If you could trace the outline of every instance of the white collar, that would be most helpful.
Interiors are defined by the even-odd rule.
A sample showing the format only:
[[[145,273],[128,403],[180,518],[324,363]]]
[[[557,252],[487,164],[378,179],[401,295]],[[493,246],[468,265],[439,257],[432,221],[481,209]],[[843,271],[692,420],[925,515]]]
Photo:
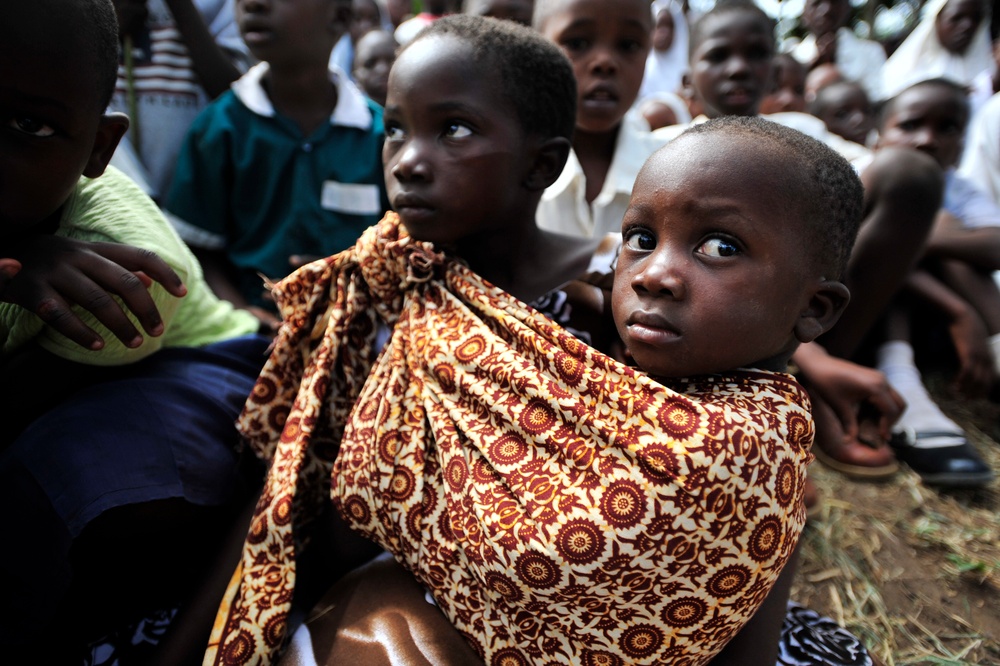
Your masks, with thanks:
[[[331,124],[367,130],[372,126],[372,116],[365,97],[353,82],[337,66],[332,66],[329,71],[331,81],[337,88],[337,103],[330,118]],[[253,67],[239,79],[233,83],[231,87],[235,95],[248,109],[261,116],[272,117],[276,115],[273,105],[262,85],[262,79],[269,70],[269,63],[261,62]]]

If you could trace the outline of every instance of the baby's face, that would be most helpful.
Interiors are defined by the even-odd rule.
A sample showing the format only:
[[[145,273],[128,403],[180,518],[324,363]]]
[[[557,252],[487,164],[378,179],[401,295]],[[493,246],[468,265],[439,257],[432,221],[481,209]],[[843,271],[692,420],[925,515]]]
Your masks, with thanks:
[[[640,172],[623,223],[623,246],[615,271],[613,310],[618,331],[640,368],[657,377],[683,377],[749,367],[780,370],[797,343],[795,332],[797,318],[809,302],[809,286],[820,279],[812,265],[801,207],[796,204],[797,189],[775,188],[774,182],[795,184],[799,178],[794,167],[775,150],[731,135],[683,136],[652,156]]]
[[[604,133],[616,128],[637,97],[642,80],[650,46],[653,23],[649,5],[645,0],[555,0],[556,4],[539,27],[541,34],[561,48],[573,65],[578,90],[577,129],[585,132]]]
[[[31,10],[31,3],[15,3],[14,17],[8,13],[0,30],[0,237],[8,237],[40,224],[55,214],[70,195],[81,175],[88,170],[103,109],[97,108],[96,75],[87,59],[81,56],[86,50],[65,21],[45,21],[46,29],[25,27],[29,18],[17,15],[20,10]]]
[[[771,30],[758,14],[747,11],[731,11],[709,17],[699,31],[699,41],[692,52],[690,62],[692,88],[706,115],[711,118],[732,115],[747,116],[756,115],[761,101],[769,84],[774,50],[774,38]]]
[[[963,99],[957,92],[947,87],[934,85],[921,85],[901,92],[892,104],[892,109],[883,122],[878,143],[879,147],[900,146],[914,148],[926,153],[935,159],[941,167],[947,168],[955,165],[961,155],[965,128],[968,120],[968,110]]]

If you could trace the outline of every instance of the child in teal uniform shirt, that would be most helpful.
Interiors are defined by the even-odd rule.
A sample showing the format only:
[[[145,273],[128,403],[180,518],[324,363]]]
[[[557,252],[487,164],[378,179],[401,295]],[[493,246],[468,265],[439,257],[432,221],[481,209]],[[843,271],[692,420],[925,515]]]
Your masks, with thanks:
[[[292,255],[329,255],[351,246],[363,230],[378,221],[388,208],[380,160],[383,132],[380,108],[365,97],[343,72],[328,69],[329,54],[351,18],[351,4],[345,0],[314,2],[257,3],[240,0],[236,4],[236,17],[241,33],[255,56],[262,60],[196,119],[185,141],[165,207],[176,217],[178,230],[202,261],[210,286],[220,296],[241,307],[248,307],[269,324],[275,321],[268,308],[262,276],[278,280],[292,271]]]

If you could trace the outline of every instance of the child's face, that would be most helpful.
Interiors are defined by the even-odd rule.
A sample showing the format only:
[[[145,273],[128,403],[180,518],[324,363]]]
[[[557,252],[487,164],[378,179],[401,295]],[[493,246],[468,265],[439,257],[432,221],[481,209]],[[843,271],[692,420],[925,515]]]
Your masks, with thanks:
[[[89,59],[81,56],[87,50],[75,36],[71,20],[52,21],[50,17],[39,17],[30,11],[32,3],[14,3],[13,17],[9,11],[0,25],[0,237],[10,237],[35,227],[55,215],[75,188],[81,174],[96,177],[104,170],[104,163],[96,164],[94,154],[97,137],[104,123],[97,92],[97,76]],[[25,25],[30,21],[44,22],[44,29],[34,25]]]
[[[963,145],[963,137],[968,118],[968,111],[963,99],[955,91],[944,86],[920,86],[906,90],[897,97],[889,114],[884,120],[878,143],[879,147],[902,146],[914,148],[930,155],[944,168],[954,166],[960,157]]]
[[[865,145],[871,132],[874,128],[874,113],[865,91],[856,83],[844,82],[832,85],[831,90],[823,91],[824,101],[824,109],[816,115],[823,121],[831,132],[856,143]]]
[[[359,41],[356,49],[354,63],[354,77],[361,87],[370,98],[384,106],[386,102],[386,98],[389,72],[394,61],[397,45],[392,35],[387,32],[378,30],[370,32]]]
[[[652,156],[637,177],[630,205],[622,221],[623,245],[614,274],[613,311],[618,331],[640,368],[658,377],[682,377],[749,367],[780,370],[797,343],[797,320],[810,299],[810,287],[821,280],[806,248],[811,244],[793,193],[772,187],[774,182],[799,183],[797,171],[780,152],[732,135],[683,136]]]
[[[341,20],[349,17],[351,13],[349,0],[235,0],[235,18],[241,35],[254,57],[275,65],[294,64],[300,62],[313,63],[328,58],[333,46],[343,33],[346,26]]]
[[[811,33],[818,36],[830,34],[835,32],[846,24],[850,10],[849,0],[806,0],[803,10],[801,20],[805,28]]]
[[[791,62],[784,59],[779,63],[775,63],[773,72],[776,79],[776,89],[765,97],[760,103],[760,113],[765,114],[784,112],[804,112],[806,108],[805,93],[805,81],[806,75],[805,68],[796,62]]]
[[[708,17],[700,30],[701,40],[691,54],[691,82],[693,93],[702,106],[703,112],[710,118],[732,115],[749,116],[757,114],[760,103],[768,85],[774,51],[774,40],[771,30],[757,14],[735,10]]]
[[[652,37],[652,46],[656,51],[664,52],[668,50],[673,44],[675,32],[675,27],[673,18],[669,10],[661,10],[657,15]]]
[[[474,61],[472,47],[457,37],[446,35],[422,39],[401,52],[390,73],[385,115],[386,138],[383,150],[384,175],[390,202],[413,238],[448,245],[477,234],[505,228],[518,216],[534,212],[523,185],[531,168],[527,138],[519,122],[513,104],[506,98],[498,73]]]
[[[984,18],[984,8],[981,0],[949,0],[938,14],[935,20],[935,26],[938,38],[942,46],[950,52],[960,55],[964,53],[969,46],[980,24]]]
[[[589,133],[606,133],[616,129],[638,95],[649,50],[652,21],[648,3],[644,0],[548,0],[556,3],[539,29],[541,34],[561,48],[573,65],[578,91],[576,128]]]
[[[511,20],[526,26],[531,26],[534,4],[533,0],[482,0],[475,5],[475,14],[505,20]]]

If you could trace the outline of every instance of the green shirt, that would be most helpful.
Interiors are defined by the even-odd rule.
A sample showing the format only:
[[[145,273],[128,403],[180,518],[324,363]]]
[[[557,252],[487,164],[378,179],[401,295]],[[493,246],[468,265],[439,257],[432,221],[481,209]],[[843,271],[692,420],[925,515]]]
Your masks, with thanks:
[[[110,366],[134,362],[166,346],[199,346],[258,331],[259,322],[253,315],[215,297],[203,279],[200,264],[164,217],[153,201],[128,178],[111,166],[103,176],[97,179],[81,178],[74,192],[63,207],[57,235],[80,240],[122,243],[155,251],[184,281],[189,293],[183,298],[175,298],[156,282],[149,289],[163,320],[165,331],[159,338],[145,335],[143,344],[133,349],[125,346],[89,312],[79,307],[73,307],[74,313],[105,339],[104,349],[94,351],[78,345],[48,326],[34,314],[16,305],[0,302],[0,340],[4,357],[35,338],[43,348],[60,357],[85,364]],[[126,311],[138,331],[142,330],[134,317]]]

